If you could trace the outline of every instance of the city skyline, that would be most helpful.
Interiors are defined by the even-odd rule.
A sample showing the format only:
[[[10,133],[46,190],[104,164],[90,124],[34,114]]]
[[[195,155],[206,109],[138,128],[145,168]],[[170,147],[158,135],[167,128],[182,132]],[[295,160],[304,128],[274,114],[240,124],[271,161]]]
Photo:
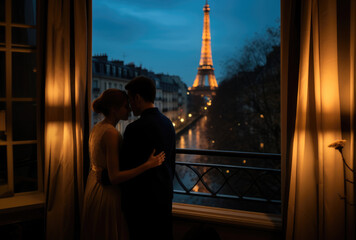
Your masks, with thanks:
[[[111,0],[100,1],[93,0],[93,55],[107,53],[109,60],[122,60],[127,64],[132,62],[137,66],[141,66],[156,73],[163,73],[171,75],[178,75],[189,87],[193,84],[199,63],[202,39],[203,21],[205,0],[182,0],[178,1],[168,0],[153,0],[149,1],[141,0],[123,0],[119,1]],[[210,14],[212,55],[215,72],[218,83],[222,80],[224,63],[235,54],[239,52],[246,42],[257,34],[263,34],[267,27],[277,26],[280,18],[279,7],[279,1],[259,0],[248,2],[237,0],[226,0],[220,1],[208,0],[211,10]]]

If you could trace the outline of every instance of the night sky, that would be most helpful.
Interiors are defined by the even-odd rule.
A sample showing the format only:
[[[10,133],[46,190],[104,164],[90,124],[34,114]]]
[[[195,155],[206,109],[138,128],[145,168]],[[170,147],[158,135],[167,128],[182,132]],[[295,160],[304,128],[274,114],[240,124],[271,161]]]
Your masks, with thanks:
[[[162,73],[179,76],[188,86],[192,85],[197,72],[200,56],[203,21],[203,8],[206,0],[93,0],[93,55],[106,53],[110,60],[123,60],[126,64],[132,62],[156,73]],[[280,17],[280,0],[209,0],[210,10],[210,23],[212,42],[212,52],[216,78],[219,83],[224,75],[224,63],[234,55],[238,54],[247,41],[257,34],[263,34],[267,27],[275,27],[279,25]]]

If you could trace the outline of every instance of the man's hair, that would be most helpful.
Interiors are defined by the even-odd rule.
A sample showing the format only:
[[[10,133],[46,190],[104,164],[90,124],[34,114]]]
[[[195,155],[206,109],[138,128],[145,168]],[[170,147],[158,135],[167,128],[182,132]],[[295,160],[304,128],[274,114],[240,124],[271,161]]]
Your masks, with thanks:
[[[139,94],[146,102],[149,102],[154,103],[154,102],[156,95],[156,89],[155,82],[151,79],[144,76],[138,76],[130,81],[125,85],[125,89],[129,91],[133,95]]]

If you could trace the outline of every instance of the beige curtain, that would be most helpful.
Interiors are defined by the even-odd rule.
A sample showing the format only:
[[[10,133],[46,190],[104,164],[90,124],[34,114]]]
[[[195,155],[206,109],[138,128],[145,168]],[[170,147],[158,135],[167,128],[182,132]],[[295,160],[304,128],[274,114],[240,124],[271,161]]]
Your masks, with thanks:
[[[327,146],[336,140],[347,139],[346,145],[343,150],[345,159],[349,166],[353,167],[355,159],[354,149],[355,145],[354,135],[355,119],[355,66],[356,8],[355,1],[319,0],[281,1],[281,46],[282,128],[282,159],[284,171],[283,178],[285,194],[283,200],[285,204],[283,209],[284,217],[284,227],[286,239],[355,239],[355,208],[350,204],[354,202],[354,185],[349,182],[344,182],[344,169],[341,154],[336,150]],[[353,174],[346,170],[346,177],[353,182]],[[344,202],[345,192],[348,203]]]
[[[83,160],[87,154],[87,136],[89,124],[88,104],[90,100],[91,78],[91,0],[47,0],[47,31],[45,61],[46,66],[45,87],[45,173],[46,207],[47,212],[46,219],[46,233],[47,239],[78,239],[80,219],[84,188],[83,183]]]

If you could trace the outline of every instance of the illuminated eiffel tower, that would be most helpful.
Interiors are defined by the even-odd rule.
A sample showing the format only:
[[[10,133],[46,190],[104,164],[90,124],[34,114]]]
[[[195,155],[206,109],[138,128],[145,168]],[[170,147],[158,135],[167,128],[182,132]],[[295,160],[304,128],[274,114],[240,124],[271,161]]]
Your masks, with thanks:
[[[201,57],[200,60],[197,74],[192,87],[189,89],[193,94],[198,95],[206,95],[210,96],[215,95],[215,91],[218,86],[217,83],[214,72],[212,57],[211,45],[210,22],[209,11],[210,13],[210,8],[207,0],[203,9],[204,13],[204,21],[202,37]],[[209,85],[205,86],[206,79]]]

